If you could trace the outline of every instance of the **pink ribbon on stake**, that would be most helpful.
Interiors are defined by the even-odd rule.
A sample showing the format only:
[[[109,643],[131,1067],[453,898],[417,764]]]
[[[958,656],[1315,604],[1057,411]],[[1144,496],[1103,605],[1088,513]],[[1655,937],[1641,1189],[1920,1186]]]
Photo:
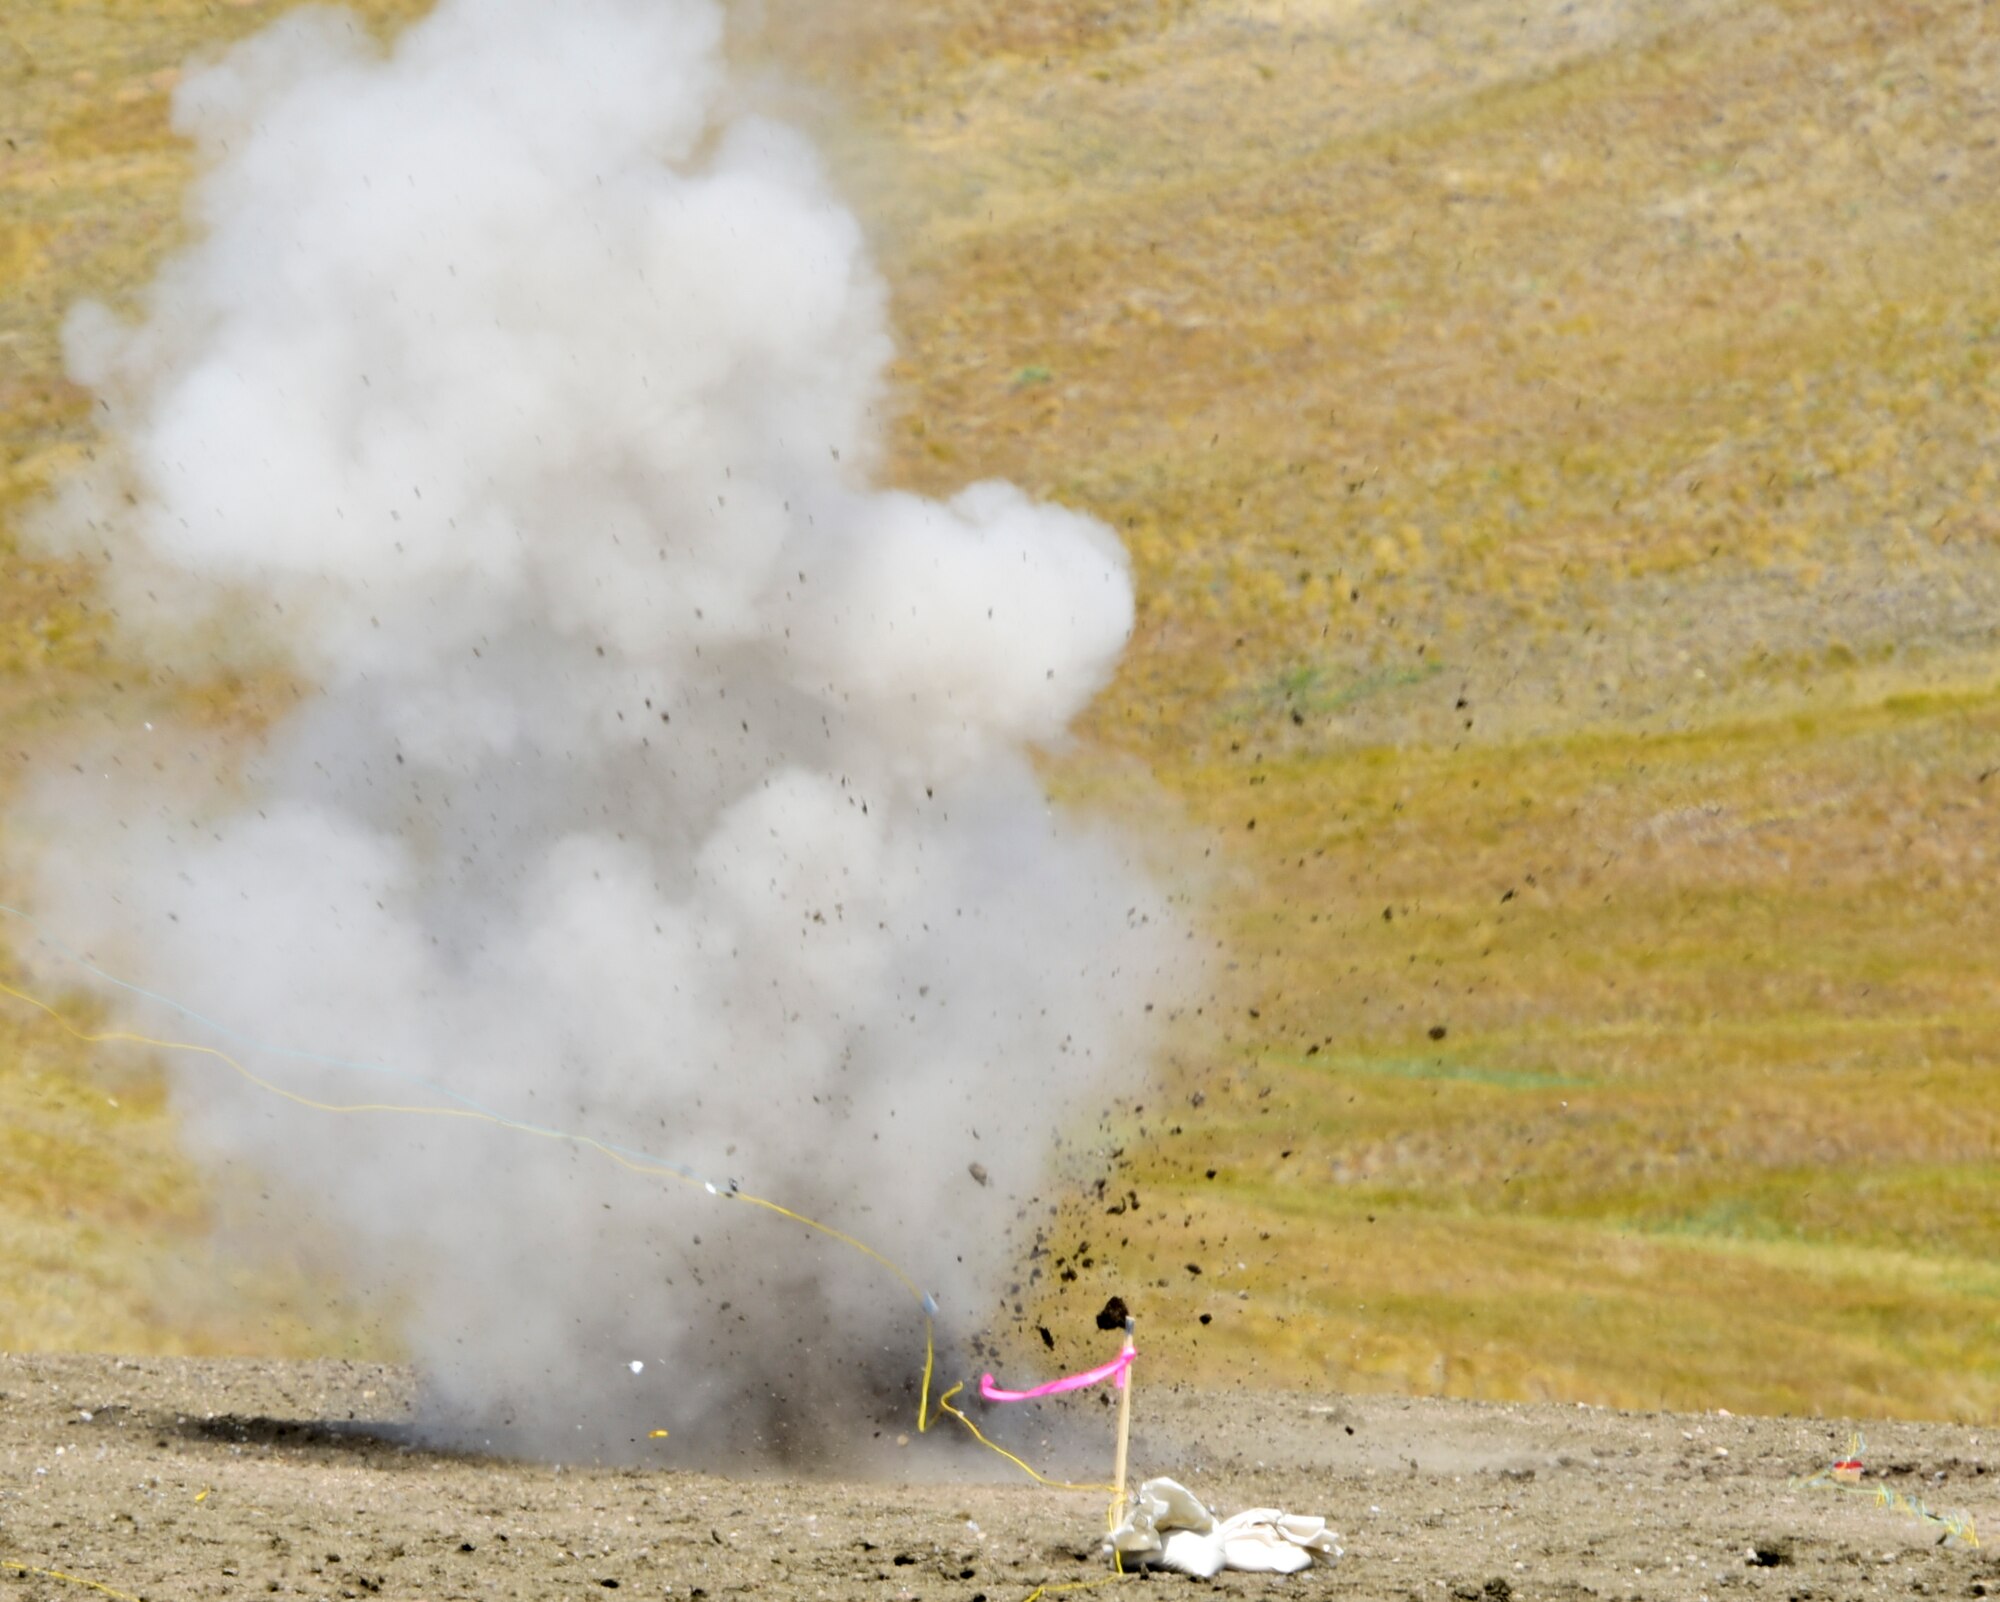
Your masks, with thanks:
[[[1129,1347],[1112,1360],[1099,1367],[1046,1383],[1028,1390],[1012,1391],[999,1388],[990,1373],[981,1376],[980,1393],[984,1399],[993,1402],[1022,1402],[1085,1388],[1113,1378],[1120,1389],[1126,1388],[1128,1380],[1128,1371],[1137,1353]]]

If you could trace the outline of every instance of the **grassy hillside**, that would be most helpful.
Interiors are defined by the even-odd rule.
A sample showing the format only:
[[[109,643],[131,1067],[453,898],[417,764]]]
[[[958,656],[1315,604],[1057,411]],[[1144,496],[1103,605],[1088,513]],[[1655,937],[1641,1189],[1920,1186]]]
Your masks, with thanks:
[[[1072,1195],[1044,1318],[1067,1345],[1111,1287],[1123,1290],[1178,1368],[1371,1389],[1973,1416],[2000,1404],[2000,1006],[1991,882],[2000,791],[2000,468],[1997,44],[1977,4],[1587,0],[1567,4],[1023,0],[1018,6],[769,0],[741,48],[814,86],[800,105],[876,233],[903,343],[888,473],[926,491],[1000,474],[1107,518],[1133,551],[1141,631],[1119,678],[1050,775],[1076,804],[1158,819],[1218,942],[1215,984],[1159,1084],[1125,1098],[1106,1195]],[[76,295],[130,293],[171,238],[185,162],[163,121],[174,62],[271,9],[100,3],[10,19],[0,37],[12,130],[0,272],[0,535],[90,441],[87,398],[61,379],[55,322]],[[302,1321],[298,1286],[147,1279],[160,1242],[194,1239],[214,1202],[179,1162],[155,1100],[109,1107],[62,1036],[8,1014],[0,1249],[15,1282],[44,1287],[71,1260],[88,1270],[61,1312],[0,1313],[0,1344],[305,1346],[368,1338],[342,1314]],[[59,754],[66,732],[149,695],[251,729],[274,686],[149,684],[103,643],[86,573],[31,562],[0,544],[0,774]]]

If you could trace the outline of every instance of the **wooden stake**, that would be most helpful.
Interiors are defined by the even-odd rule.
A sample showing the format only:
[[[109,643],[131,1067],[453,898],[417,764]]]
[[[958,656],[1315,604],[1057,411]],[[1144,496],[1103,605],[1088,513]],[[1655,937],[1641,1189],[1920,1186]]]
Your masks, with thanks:
[[[1129,1361],[1122,1375],[1117,1413],[1117,1431],[1113,1481],[1115,1488],[1111,1519],[1114,1528],[1122,1518],[1127,1498],[1128,1451],[1133,1377],[1132,1367]],[[1129,1359],[1135,1350],[1134,1339],[1135,1319],[1128,1315],[1124,1322],[1124,1338],[1121,1354]]]

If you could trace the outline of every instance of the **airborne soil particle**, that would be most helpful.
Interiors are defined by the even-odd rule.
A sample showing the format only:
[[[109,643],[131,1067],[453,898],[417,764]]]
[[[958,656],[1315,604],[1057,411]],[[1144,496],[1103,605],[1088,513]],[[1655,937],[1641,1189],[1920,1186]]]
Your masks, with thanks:
[[[1103,1577],[1094,1552],[1102,1499],[1028,1484],[998,1460],[913,1441],[904,1482],[719,1477],[682,1471],[520,1463],[424,1450],[409,1437],[410,1374],[356,1363],[0,1356],[0,1561],[66,1573],[146,1599],[223,1596],[542,1598],[616,1590],[660,1598],[742,1597],[1020,1602],[1038,1586]],[[1838,1455],[1850,1431],[1837,1421],[1630,1413],[1573,1407],[1187,1390],[1141,1382],[1135,1394],[1135,1472],[1174,1474],[1221,1512],[1262,1505],[1327,1515],[1347,1550],[1339,1563],[1286,1579],[1225,1575],[1213,1585],[1231,1594],[1490,1602],[1821,1597],[1968,1596],[2000,1593],[2000,1561],[1869,1499],[1799,1484]],[[1936,1509],[1989,1514],[1988,1448],[1979,1430],[1949,1424],[1869,1424],[1869,1452]],[[36,1602],[92,1593],[8,1569],[5,1597]]]

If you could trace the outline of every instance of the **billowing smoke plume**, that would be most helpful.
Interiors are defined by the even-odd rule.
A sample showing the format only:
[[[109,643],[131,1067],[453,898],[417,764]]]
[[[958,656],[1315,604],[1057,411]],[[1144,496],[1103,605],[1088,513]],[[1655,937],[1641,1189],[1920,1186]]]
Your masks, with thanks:
[[[837,1225],[905,1265],[963,1333],[993,1312],[1017,1213],[1033,1204],[1054,1131],[1111,1072],[1136,1073],[1167,944],[1158,900],[1108,841],[1052,816],[1028,761],[1107,679],[1133,620],[1125,556],[1101,525],[988,482],[941,503],[870,488],[871,420],[891,342],[861,232],[797,132],[727,108],[718,10],[706,0],[448,0],[385,51],[340,12],[296,13],[185,82],[175,116],[200,153],[190,233],[129,324],[84,307],[69,329],[73,371],[100,394],[117,464],[50,510],[48,537],[97,556],[126,629],[167,660],[284,652],[317,689],[247,758],[141,729],[23,820],[42,915],[106,963],[253,1037],[431,1080],[513,1120],[657,1153]],[[177,1068],[179,1098],[202,1149],[268,1169],[349,1231],[409,1319],[437,1431],[536,1451],[615,1452],[663,1427],[676,1448],[825,1459],[913,1397],[923,1326],[911,1294],[860,1253],[762,1211],[619,1166],[596,1151],[468,1120],[302,1110],[201,1059]],[[261,1053],[256,1071],[324,1102],[441,1103],[406,1079]]]

